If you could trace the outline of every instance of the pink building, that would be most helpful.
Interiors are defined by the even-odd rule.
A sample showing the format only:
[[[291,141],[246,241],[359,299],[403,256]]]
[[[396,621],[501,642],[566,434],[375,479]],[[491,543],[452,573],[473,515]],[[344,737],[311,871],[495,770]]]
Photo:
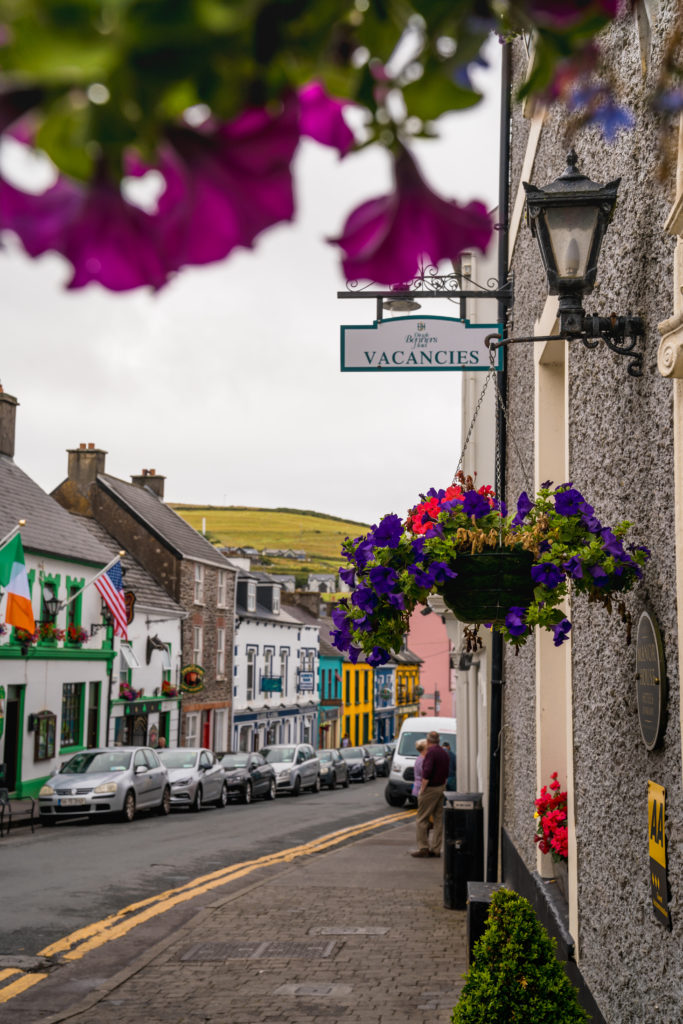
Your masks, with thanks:
[[[411,615],[408,637],[408,647],[423,660],[420,672],[420,684],[424,691],[420,699],[420,714],[450,716],[455,717],[455,674],[451,668],[451,646],[443,619],[440,615],[423,606],[418,606]]]

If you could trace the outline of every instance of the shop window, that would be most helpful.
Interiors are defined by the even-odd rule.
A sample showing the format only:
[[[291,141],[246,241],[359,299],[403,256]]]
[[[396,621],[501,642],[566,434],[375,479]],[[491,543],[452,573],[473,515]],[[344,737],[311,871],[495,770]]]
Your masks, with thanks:
[[[56,715],[48,711],[44,711],[34,716],[34,761],[47,760],[53,758],[56,752],[55,748],[56,740]]]
[[[64,683],[62,689],[61,730],[60,743],[61,749],[82,745],[83,727],[83,697],[84,683]]]
[[[100,682],[91,681],[89,684],[89,692],[86,745],[90,748],[98,747],[99,743],[100,691],[101,693],[101,686]]]

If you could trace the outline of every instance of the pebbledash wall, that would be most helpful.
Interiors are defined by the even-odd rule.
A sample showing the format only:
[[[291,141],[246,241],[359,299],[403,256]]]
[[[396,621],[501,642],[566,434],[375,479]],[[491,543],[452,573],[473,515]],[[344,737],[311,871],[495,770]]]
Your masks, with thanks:
[[[661,2],[649,52],[629,14],[617,22],[606,38],[610,66],[626,103],[636,112],[636,127],[609,146],[595,128],[580,130],[573,140],[581,171],[600,184],[621,177],[617,210],[604,241],[595,293],[587,299],[587,312],[638,312],[647,322],[643,377],[628,376],[628,361],[603,347],[591,352],[578,342],[511,346],[507,355],[509,371],[507,478],[508,501],[545,479],[571,480],[586,496],[605,525],[627,518],[633,523],[631,539],[653,550],[642,584],[626,600],[635,622],[645,604],[654,612],[662,633],[669,685],[668,722],[661,747],[648,753],[641,738],[637,713],[635,644],[628,647],[620,618],[578,597],[571,605],[571,642],[558,650],[543,639],[528,643],[516,658],[510,649],[505,652],[503,799],[503,876],[542,890],[532,875],[552,876],[552,863],[534,847],[534,799],[554,769],[568,788],[570,827],[569,888],[566,915],[580,975],[607,1024],[679,1022],[683,1010],[683,811],[675,541],[683,511],[675,500],[672,384],[658,369],[659,324],[682,310],[674,301],[673,277],[675,240],[666,225],[676,198],[675,162],[664,183],[659,181],[659,125],[644,103],[661,64],[663,44],[679,5]],[[514,273],[513,335],[548,334],[555,328],[556,298],[549,299],[538,248],[515,203],[522,178],[544,186],[563,172],[566,154],[566,113],[513,106],[511,177],[511,268]],[[672,929],[669,933],[655,920],[651,901],[648,844],[648,783],[650,779],[667,787],[666,835]],[[513,50],[515,89],[527,71],[526,50],[518,43]],[[525,475],[511,442],[513,438],[528,464]]]

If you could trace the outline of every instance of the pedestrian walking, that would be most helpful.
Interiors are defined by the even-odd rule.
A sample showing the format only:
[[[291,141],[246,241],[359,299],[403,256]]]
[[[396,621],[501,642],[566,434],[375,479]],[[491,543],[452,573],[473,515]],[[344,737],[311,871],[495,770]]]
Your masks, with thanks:
[[[413,857],[440,857],[441,851],[443,828],[443,796],[449,772],[449,755],[440,744],[439,732],[432,731],[427,734],[427,748],[422,766],[422,776],[418,798],[418,810],[416,822],[417,849],[410,852]],[[429,833],[430,819],[433,815],[433,832],[430,848],[429,841]]]
[[[424,738],[417,741],[415,745],[418,753],[414,766],[414,779],[411,792],[411,795],[416,798],[419,796],[422,778],[422,768],[424,760],[424,756],[427,746],[427,742]]]
[[[449,773],[446,785],[446,789],[449,791],[453,791],[457,790],[456,771],[456,756],[450,746],[449,742],[445,741],[442,745],[449,755]]]
[[[344,734],[341,744],[342,747],[349,747],[350,745],[350,740],[348,734]]]

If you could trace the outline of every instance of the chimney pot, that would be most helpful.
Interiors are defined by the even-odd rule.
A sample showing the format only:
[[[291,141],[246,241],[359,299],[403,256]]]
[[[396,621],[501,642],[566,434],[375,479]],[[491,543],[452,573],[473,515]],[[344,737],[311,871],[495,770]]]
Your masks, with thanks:
[[[94,445],[96,444],[91,442],[87,444],[88,451],[89,450],[94,450],[96,446]]]
[[[149,469],[149,476],[154,476],[156,475],[156,471],[153,467],[152,469]]]
[[[86,443],[79,443],[79,449],[82,450],[86,450],[87,448],[87,447]]]

